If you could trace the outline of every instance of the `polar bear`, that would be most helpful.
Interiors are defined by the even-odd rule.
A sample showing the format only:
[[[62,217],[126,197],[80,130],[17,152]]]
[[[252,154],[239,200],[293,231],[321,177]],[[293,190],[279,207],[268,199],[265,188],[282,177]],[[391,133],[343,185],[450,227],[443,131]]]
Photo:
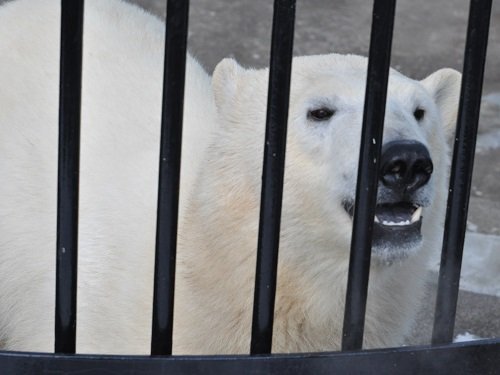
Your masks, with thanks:
[[[366,79],[367,59],[359,56],[331,54],[293,58],[278,272],[278,280],[273,338],[273,352],[293,352],[338,350],[341,340],[350,244]],[[268,70],[244,69],[233,60],[225,59],[217,66],[213,75],[212,84],[218,117],[215,141],[210,145],[186,208],[182,226],[177,312],[177,348],[178,352],[215,353],[244,353],[249,351],[259,211]],[[432,253],[440,248],[447,191],[450,141],[454,133],[461,74],[451,69],[441,69],[421,81],[415,81],[391,69],[389,80],[372,251],[372,261],[364,340],[364,348],[399,346],[412,325],[424,291],[423,287],[427,263]]]
[[[151,333],[151,308],[154,266],[155,225],[161,114],[165,25],[161,20],[126,2],[114,0],[85,0],[81,133],[78,301],[77,350],[81,352],[147,354]],[[54,327],[57,173],[60,0],[16,0],[0,5],[0,177],[0,333],[0,348],[17,350],[54,351]],[[196,161],[208,141],[211,127],[216,124],[210,77],[196,61],[188,56],[186,85],[185,122],[184,139],[196,148],[196,152],[183,152],[181,201],[192,182]]]
[[[164,27],[161,21],[134,6],[117,0],[86,0],[84,39],[78,293],[77,352],[148,354],[150,343]],[[245,69],[230,59],[222,60],[210,78],[190,56],[187,63],[174,330],[174,354],[245,353],[249,352],[255,266],[268,70]],[[332,54],[294,58],[293,65],[273,347],[273,352],[300,352],[338,349],[340,345],[358,154],[363,108],[367,60],[360,56]],[[51,0],[19,0],[0,6],[0,236],[0,348],[12,350],[53,351],[54,315],[59,25],[59,3]],[[399,346],[410,328],[422,296],[427,258],[440,247],[449,160],[449,143],[454,130],[461,74],[445,68],[418,82],[392,70],[390,74],[365,333],[364,347]]]

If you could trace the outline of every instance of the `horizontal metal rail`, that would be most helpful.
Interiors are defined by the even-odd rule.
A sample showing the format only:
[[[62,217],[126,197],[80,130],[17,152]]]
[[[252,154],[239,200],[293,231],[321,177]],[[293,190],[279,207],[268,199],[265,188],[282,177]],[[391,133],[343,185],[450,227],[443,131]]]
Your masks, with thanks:
[[[450,184],[442,250],[432,343],[436,344],[450,343],[453,337],[463,250],[467,220],[467,216],[473,168],[484,72],[492,0],[471,0],[470,5],[470,11],[466,42],[462,83],[455,141],[450,180]]]
[[[492,374],[500,367],[500,339],[438,346],[407,347],[355,352],[318,353],[281,355],[241,356],[179,356],[173,357],[70,355],[0,352],[0,366],[3,374],[43,375],[56,373],[75,374],[87,373],[98,374],[126,374],[145,375],[149,374],[162,375],[173,374],[182,375],[239,374],[237,375],[264,374],[274,375],[283,374],[310,375],[351,374],[382,374],[386,375],[397,374],[459,374],[463,375]]]

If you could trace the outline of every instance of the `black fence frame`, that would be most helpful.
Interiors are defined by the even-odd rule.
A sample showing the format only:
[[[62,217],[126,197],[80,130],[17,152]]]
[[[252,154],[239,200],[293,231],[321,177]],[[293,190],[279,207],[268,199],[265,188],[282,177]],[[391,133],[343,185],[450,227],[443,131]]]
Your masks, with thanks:
[[[189,4],[189,0],[167,0],[167,15],[157,222],[157,231],[151,356],[75,355],[76,323],[76,301],[80,119],[83,20],[84,0],[62,0],[61,38],[57,255],[56,286],[55,354],[39,353],[0,352],[0,373],[11,374],[73,373],[82,371],[96,373],[165,374],[294,373],[298,374],[355,373],[363,374],[430,373],[493,373],[500,368],[500,338],[464,343],[452,343],[462,256],[473,165],[492,0],[471,0],[456,137],[453,158],[433,335],[432,345],[361,351],[370,264],[371,242],[378,174],[377,162],[380,157],[387,86],[396,0],[375,0],[374,5],[356,199],[356,205],[364,210],[355,209],[342,344],[342,352],[286,355],[271,354],[285,152],[295,12],[295,0],[275,0],[274,10],[259,233],[257,247],[257,266],[250,356],[172,356],[173,299],[174,289],[183,101]]]

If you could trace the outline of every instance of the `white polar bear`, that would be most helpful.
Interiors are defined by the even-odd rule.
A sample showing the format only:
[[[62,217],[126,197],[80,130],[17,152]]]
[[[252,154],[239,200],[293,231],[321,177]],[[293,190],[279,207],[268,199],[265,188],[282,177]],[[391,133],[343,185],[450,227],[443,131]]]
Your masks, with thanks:
[[[86,0],[85,5],[81,137],[81,151],[77,350],[91,352],[128,353],[148,353],[151,330],[151,312],[154,262],[155,218],[158,174],[165,26],[161,21],[135,6],[117,0]],[[52,351],[54,338],[55,242],[57,188],[57,159],[60,11],[60,0],[18,0],[0,6],[0,160],[0,346],[9,349]],[[195,152],[185,152],[183,156],[183,194],[191,184],[195,159],[201,155],[211,127],[216,123],[210,78],[196,62],[189,57],[187,67],[185,123],[184,138],[197,148]]]
[[[338,350],[341,340],[353,209],[365,88],[367,58],[332,54],[294,58],[290,103],[273,346],[275,352]],[[180,254],[177,346],[179,352],[213,353],[217,352],[244,353],[249,349],[256,255],[256,246],[268,70],[245,70],[232,60],[224,60],[215,68],[212,83],[218,114],[217,140],[209,148],[186,209],[181,232],[182,250]],[[420,82],[410,79],[395,71],[390,71],[379,187],[378,192],[364,343],[368,348],[400,345],[411,326],[421,300],[429,255],[440,248],[447,190],[447,174],[449,163],[449,142],[454,132],[461,74],[451,69],[442,69]]]
[[[87,0],[85,9],[83,80],[77,343],[77,352],[148,354],[150,342],[164,27],[160,21],[133,6],[116,0]],[[174,338],[174,353],[245,353],[249,352],[268,70],[244,70],[232,60],[225,60],[217,66],[212,79],[189,57],[187,67]],[[357,164],[365,85],[366,58],[333,54],[295,58],[293,64],[273,352],[335,350],[340,346]],[[53,351],[59,28],[60,5],[53,0],[20,0],[0,6],[0,348],[12,350]],[[459,73],[442,69],[419,83],[391,70],[386,113],[382,162],[364,345],[368,347],[399,345],[410,327],[422,295],[426,264],[430,252],[440,247],[449,154],[447,140],[453,132],[458,100]]]

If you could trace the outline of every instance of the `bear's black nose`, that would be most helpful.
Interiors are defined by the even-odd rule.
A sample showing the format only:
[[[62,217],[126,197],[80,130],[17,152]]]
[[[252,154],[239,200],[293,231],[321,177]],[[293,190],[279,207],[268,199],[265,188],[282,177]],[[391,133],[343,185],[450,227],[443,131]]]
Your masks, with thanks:
[[[426,147],[420,142],[407,140],[390,141],[383,146],[381,161],[380,179],[386,187],[403,194],[413,192],[428,182],[433,171],[433,164],[429,153]]]

